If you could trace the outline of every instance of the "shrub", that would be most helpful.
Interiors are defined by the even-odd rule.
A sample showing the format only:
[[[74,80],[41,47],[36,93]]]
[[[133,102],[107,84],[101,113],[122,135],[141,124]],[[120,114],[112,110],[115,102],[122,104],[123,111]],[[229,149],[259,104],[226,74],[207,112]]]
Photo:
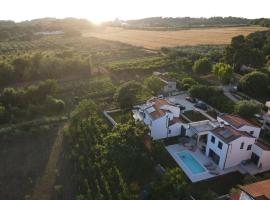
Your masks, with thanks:
[[[255,114],[259,112],[261,107],[260,104],[259,105],[256,101],[252,101],[244,100],[242,101],[238,101],[234,107],[234,112],[242,117],[246,118],[250,118],[254,116],[254,114]]]
[[[191,88],[193,86],[198,84],[193,78],[187,77],[189,78],[183,78],[181,82],[181,88],[185,90],[187,90]]]
[[[267,74],[263,74],[265,73],[254,71],[256,72],[252,72],[245,75],[240,79],[240,86],[243,91],[250,95],[254,96],[258,95],[262,95],[266,93],[269,82]]]
[[[153,91],[154,94],[158,94],[161,90],[163,85],[163,82],[156,76],[151,76],[147,78],[144,81],[144,83],[147,87],[148,88],[152,91]]]
[[[234,102],[233,102],[225,96],[224,95],[222,90],[218,88],[213,86],[199,85],[195,85],[191,87],[188,92],[193,97],[198,98],[206,102],[222,112],[226,112],[229,113],[233,112],[233,108]]]
[[[211,72],[212,67],[210,62],[208,58],[202,58],[198,60],[194,63],[194,64],[192,68],[193,72],[197,74],[207,74]]]
[[[229,83],[231,78],[232,78],[233,74],[233,69],[230,65],[223,63],[218,63],[213,66],[213,72],[221,81],[225,83]]]
[[[138,100],[142,90],[143,89],[141,84],[135,81],[130,81],[121,85],[118,89],[117,93],[115,94],[115,98],[119,104],[121,108],[125,109],[130,108],[136,103],[137,103]]]
[[[50,110],[48,111],[55,112],[60,112],[64,110],[65,106],[65,102],[63,100],[54,98],[50,96],[48,96],[46,100],[46,104],[48,109]]]

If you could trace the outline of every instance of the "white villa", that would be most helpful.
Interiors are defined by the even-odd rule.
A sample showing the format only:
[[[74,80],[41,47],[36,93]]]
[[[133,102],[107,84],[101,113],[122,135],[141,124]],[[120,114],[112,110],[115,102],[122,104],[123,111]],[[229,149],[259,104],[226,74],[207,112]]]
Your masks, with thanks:
[[[180,130],[183,129],[183,124],[179,117],[180,117],[180,108],[173,104],[167,100],[160,98],[153,98],[149,100],[148,100],[146,104],[139,106],[138,112],[135,113],[134,118],[142,121],[147,125],[149,126],[150,132],[149,134],[154,140],[167,138],[170,137],[177,136],[180,134]]]
[[[155,140],[169,138],[167,137],[179,136],[179,143],[165,147],[167,150],[191,180],[194,182],[214,177],[215,176],[228,173],[235,171],[239,171],[243,173],[255,174],[270,170],[270,145],[259,138],[261,128],[238,116],[227,114],[223,114],[217,117],[216,121],[207,120],[189,123],[184,123],[181,119],[181,113],[180,108],[167,100],[159,98],[152,98],[145,104],[138,107],[138,111],[133,116],[142,121],[149,126],[150,130],[149,135]]]

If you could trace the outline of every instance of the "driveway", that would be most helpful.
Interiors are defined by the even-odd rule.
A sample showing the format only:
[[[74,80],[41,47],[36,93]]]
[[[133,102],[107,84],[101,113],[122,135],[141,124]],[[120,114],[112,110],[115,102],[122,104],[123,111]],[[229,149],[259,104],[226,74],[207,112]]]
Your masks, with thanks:
[[[194,104],[190,102],[185,99],[188,95],[187,93],[182,93],[184,94],[181,94],[174,96],[167,97],[165,98],[174,103],[176,103],[180,104],[186,107],[185,111],[194,110],[198,110],[200,112],[209,119],[213,121],[217,120],[215,119],[205,112],[205,111],[194,107]],[[210,107],[209,104],[208,107]]]
[[[185,99],[185,97],[189,96],[185,93],[183,94],[182,94],[174,96],[166,97],[168,100],[174,103],[177,103],[182,105],[186,107],[185,111],[189,110],[193,110],[195,109],[194,104],[193,104]]]

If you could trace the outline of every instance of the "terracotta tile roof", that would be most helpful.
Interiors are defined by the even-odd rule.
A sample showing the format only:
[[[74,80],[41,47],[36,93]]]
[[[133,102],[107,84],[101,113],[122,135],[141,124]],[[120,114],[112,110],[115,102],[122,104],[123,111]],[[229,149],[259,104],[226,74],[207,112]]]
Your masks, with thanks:
[[[159,78],[168,82],[175,82],[176,80],[170,76],[165,74],[161,75],[160,74]]]
[[[169,126],[170,126],[176,123],[182,123],[182,120],[179,118],[178,117],[174,117],[173,119],[169,121]]]
[[[227,122],[233,126],[237,128],[239,128],[245,125],[256,127],[255,125],[248,121],[238,116],[234,115],[226,114],[222,114],[224,115],[220,115],[219,117]]]
[[[270,179],[262,181],[261,181],[254,183],[243,186],[240,186],[241,190],[242,190],[251,196],[256,200],[270,200]]]
[[[253,139],[253,136],[252,136],[246,132],[242,131],[239,131],[228,125],[224,125],[224,127],[219,127],[215,128],[212,132],[219,138],[226,143],[229,143],[234,140],[238,138],[243,136],[244,137],[252,137]]]
[[[174,106],[173,104],[166,100],[164,99],[154,98],[148,101],[152,103],[153,103],[153,106],[155,109],[156,110],[148,114],[153,118],[156,119],[161,117],[167,113],[165,112],[169,112],[160,108],[164,105],[170,105]]]
[[[258,139],[255,143],[257,146],[266,151],[270,151],[270,144],[265,141],[261,139]]]

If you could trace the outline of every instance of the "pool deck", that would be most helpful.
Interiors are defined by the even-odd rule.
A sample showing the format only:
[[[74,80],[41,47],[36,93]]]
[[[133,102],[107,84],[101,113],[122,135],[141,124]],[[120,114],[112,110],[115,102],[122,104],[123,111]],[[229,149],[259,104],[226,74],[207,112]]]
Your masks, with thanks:
[[[239,167],[235,167],[226,169],[227,170],[222,170],[209,158],[202,153],[198,148],[194,151],[191,151],[187,148],[182,145],[178,144],[174,144],[174,145],[165,146],[167,150],[191,181],[195,183],[200,181],[212,178],[222,175],[237,171],[239,171]],[[205,170],[206,171],[201,173],[195,174],[193,174],[183,161],[178,157],[177,153],[181,152],[182,151],[188,151],[193,157],[193,158],[197,160]],[[216,169],[215,170],[216,174],[213,174],[209,172],[212,170],[209,170],[203,165],[211,163]]]

